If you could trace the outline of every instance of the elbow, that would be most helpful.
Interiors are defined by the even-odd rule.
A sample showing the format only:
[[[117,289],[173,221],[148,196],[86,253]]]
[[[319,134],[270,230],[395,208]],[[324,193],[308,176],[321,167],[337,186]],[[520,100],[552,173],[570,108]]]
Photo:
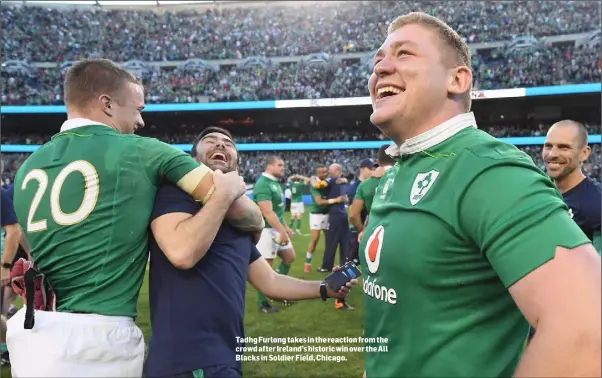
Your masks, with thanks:
[[[205,254],[208,249],[203,246],[201,246],[204,250],[200,258],[196,258],[199,256],[195,256],[195,251],[189,248],[183,247],[169,248],[163,251],[165,255],[173,266],[178,269],[183,270],[188,270],[193,268],[202,258]]]
[[[349,216],[349,222],[352,224],[356,224],[354,223],[360,222],[359,215],[354,213],[350,213]]]

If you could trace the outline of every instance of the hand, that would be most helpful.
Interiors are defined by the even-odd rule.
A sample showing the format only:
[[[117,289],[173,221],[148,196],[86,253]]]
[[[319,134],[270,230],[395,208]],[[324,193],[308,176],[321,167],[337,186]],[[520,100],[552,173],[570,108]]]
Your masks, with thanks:
[[[10,269],[4,267],[0,267],[0,283],[1,287],[7,286],[10,282]]]
[[[364,233],[363,229],[358,235],[357,242],[358,240],[358,244],[359,242],[360,244],[363,237]]]
[[[275,237],[274,240],[276,243],[282,246],[287,245],[290,240],[288,232],[286,228],[284,232],[278,232]]]
[[[348,182],[346,178],[338,178],[336,182],[338,184],[347,184]]]
[[[352,280],[348,282],[345,286],[343,286],[337,291],[332,290],[327,284],[326,286],[327,292],[327,296],[331,298],[343,298],[348,295],[352,287],[356,285],[358,283],[357,279],[352,279]],[[335,266],[332,270],[334,272],[341,269],[339,266]]]
[[[216,194],[225,195],[232,202],[237,199],[244,195],[246,188],[243,178],[235,171],[224,174],[221,170],[216,170],[213,175],[213,177]]]
[[[342,202],[346,204],[350,203],[349,202],[349,199],[347,195],[343,195],[345,196],[342,196]]]
[[[286,232],[287,233],[289,237],[293,235],[293,233],[292,229],[288,228],[290,227],[285,226]]]

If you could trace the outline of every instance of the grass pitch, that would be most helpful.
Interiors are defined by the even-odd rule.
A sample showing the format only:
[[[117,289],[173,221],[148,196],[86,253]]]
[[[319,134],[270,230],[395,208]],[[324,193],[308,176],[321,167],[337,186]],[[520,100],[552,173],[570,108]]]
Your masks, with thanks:
[[[247,283],[245,317],[244,321],[246,336],[256,338],[263,337],[286,338],[341,338],[345,337],[356,338],[362,336],[363,300],[359,286],[354,289],[348,299],[348,303],[357,309],[352,312],[342,312],[334,309],[332,299],[325,303],[318,299],[298,302],[290,307],[283,307],[276,303],[279,312],[271,314],[261,314],[257,308],[257,291]],[[267,352],[248,352],[245,356],[263,356],[268,361],[243,361],[243,377],[267,378],[272,377],[361,377],[364,366],[364,353],[336,351],[318,352],[293,351],[285,352],[272,350]],[[322,236],[312,262],[312,272],[308,274],[303,273],[303,266],[309,238],[308,214],[306,212],[302,224],[302,236],[294,235],[292,239],[297,257],[291,268],[289,275],[303,279],[322,280],[325,275],[314,270],[321,264],[324,247],[324,237]],[[142,287],[138,304],[138,315],[137,323],[142,330],[147,341],[151,333],[150,326],[148,292],[148,285],[146,280]],[[358,347],[358,344],[334,344],[329,342],[315,343],[286,343],[290,347],[318,346],[329,347]],[[283,347],[283,344],[260,343],[258,347]],[[11,377],[9,369],[3,368],[1,378]],[[247,343],[247,347],[255,345]]]

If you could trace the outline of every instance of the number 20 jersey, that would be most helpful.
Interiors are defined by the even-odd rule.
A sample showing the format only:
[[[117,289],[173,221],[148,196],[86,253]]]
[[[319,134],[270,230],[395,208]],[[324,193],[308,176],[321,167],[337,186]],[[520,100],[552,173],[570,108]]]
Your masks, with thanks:
[[[56,135],[27,159],[16,175],[14,201],[16,214],[31,246],[32,258],[39,269],[46,274],[57,296],[57,311],[91,313],[112,316],[135,316],[138,295],[144,276],[148,253],[147,243],[149,220],[158,185],[165,180],[181,185],[199,165],[182,151],[155,139],[145,138],[130,134],[121,134],[106,125],[87,125],[66,130]]]

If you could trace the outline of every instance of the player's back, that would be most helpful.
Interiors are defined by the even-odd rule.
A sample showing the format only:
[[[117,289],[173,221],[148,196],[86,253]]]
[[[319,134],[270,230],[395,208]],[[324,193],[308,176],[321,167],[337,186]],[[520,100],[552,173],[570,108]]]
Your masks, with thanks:
[[[140,154],[140,136],[120,134],[107,126],[96,125],[81,127],[57,134],[24,162],[17,175],[14,202],[17,215],[32,248],[32,259],[46,276],[57,294],[57,311],[92,313],[108,315],[135,316],[138,292],[143,279],[148,252],[147,245],[148,222],[158,184],[143,165],[153,163]]]

